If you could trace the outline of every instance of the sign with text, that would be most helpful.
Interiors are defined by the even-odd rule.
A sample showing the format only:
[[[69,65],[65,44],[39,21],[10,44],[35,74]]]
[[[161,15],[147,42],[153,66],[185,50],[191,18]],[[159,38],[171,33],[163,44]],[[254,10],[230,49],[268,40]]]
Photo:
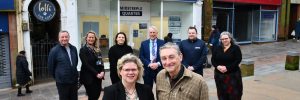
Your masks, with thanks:
[[[120,16],[142,16],[142,9],[144,8],[140,7],[136,6],[136,7],[122,6],[120,8]]]
[[[56,11],[55,5],[52,2],[44,0],[40,0],[42,1],[38,1],[34,6],[33,9],[33,13],[35,17],[39,20],[43,22],[47,22],[53,19],[55,15]]]
[[[132,20],[136,21],[141,20],[150,20],[150,3],[148,2],[129,1],[120,1],[120,20]]]

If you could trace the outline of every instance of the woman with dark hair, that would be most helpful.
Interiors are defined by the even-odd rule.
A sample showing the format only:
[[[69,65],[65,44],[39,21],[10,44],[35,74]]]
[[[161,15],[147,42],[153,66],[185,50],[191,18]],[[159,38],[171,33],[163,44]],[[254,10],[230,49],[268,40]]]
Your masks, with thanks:
[[[26,87],[26,93],[32,93],[32,92],[29,88],[31,80],[30,76],[32,76],[32,73],[29,71],[28,64],[25,54],[25,53],[24,49],[23,51],[20,51],[19,54],[16,59],[16,70],[17,82],[19,85],[18,89],[18,93],[17,96],[24,96],[21,91],[22,91],[22,87]]]
[[[86,43],[80,50],[80,51],[79,55],[82,62],[82,64],[80,74],[80,82],[83,83],[84,86],[86,90],[86,92],[88,96],[88,100],[98,100],[100,96],[102,85],[102,79],[104,79],[104,65],[102,59],[101,52],[100,54],[100,49],[97,44],[98,43],[97,40],[96,33],[92,31],[91,31],[87,33],[85,39]]]
[[[119,59],[124,55],[129,53],[133,53],[133,51],[131,47],[127,45],[127,41],[126,34],[124,32],[120,32],[116,34],[115,39],[115,45],[110,48],[109,51],[108,55],[109,59],[110,67],[110,76],[112,84],[116,83],[120,81],[120,78],[118,77],[117,70],[117,63],[118,59]]]
[[[242,54],[239,46],[235,44],[234,40],[232,36],[229,32],[222,32],[220,36],[221,43],[219,46],[215,47],[214,51],[212,52],[212,56],[211,60],[212,64],[215,68],[215,72],[214,76],[217,89],[217,93],[219,100],[241,100],[243,92],[243,86],[242,82],[241,73],[239,65],[242,59]]]
[[[212,26],[212,31],[208,41],[209,45],[211,46],[211,50],[214,50],[214,47],[217,47],[219,44],[220,33],[218,27],[215,25]]]

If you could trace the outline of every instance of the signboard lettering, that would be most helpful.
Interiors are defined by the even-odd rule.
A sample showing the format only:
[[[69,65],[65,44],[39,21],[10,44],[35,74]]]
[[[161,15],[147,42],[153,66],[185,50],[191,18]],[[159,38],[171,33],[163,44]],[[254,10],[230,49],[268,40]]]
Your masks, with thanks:
[[[121,6],[120,9],[120,16],[142,16],[142,12],[143,8],[141,7],[135,7]]]
[[[52,2],[44,0],[40,0],[42,1],[38,1],[34,6],[33,11],[34,16],[39,20],[43,22],[47,22],[53,19],[55,15],[56,11],[54,4]]]

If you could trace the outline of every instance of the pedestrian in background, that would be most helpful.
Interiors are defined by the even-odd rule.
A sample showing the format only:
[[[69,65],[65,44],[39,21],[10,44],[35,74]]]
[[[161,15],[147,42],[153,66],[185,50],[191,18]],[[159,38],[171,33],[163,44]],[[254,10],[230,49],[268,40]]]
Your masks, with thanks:
[[[85,39],[86,43],[80,50],[80,51],[79,55],[82,62],[82,64],[80,74],[80,82],[83,83],[84,87],[85,87],[88,98],[88,100],[98,100],[100,96],[102,85],[102,81],[104,78],[104,65],[102,59],[102,57],[98,43],[98,40],[96,36],[96,33],[92,31],[90,31],[86,34]]]
[[[16,59],[16,70],[17,84],[19,84],[18,88],[18,92],[17,96],[24,96],[24,94],[22,94],[22,87],[26,87],[26,93],[32,93],[32,92],[29,88],[30,85],[32,81],[30,77],[31,75],[32,77],[32,73],[29,70],[28,66],[28,62],[25,55],[25,51],[23,50],[21,51],[20,51]]]
[[[77,100],[78,98],[78,91],[77,93],[78,86],[77,88],[78,82],[78,70],[77,72],[78,57],[77,48],[69,43],[70,35],[67,31],[60,31],[58,36],[59,44],[55,45],[50,51],[48,59],[48,65],[49,73],[52,75],[56,82],[56,86],[58,90],[59,98],[59,100]]]
[[[236,45],[232,36],[229,32],[222,32],[220,36],[221,44],[221,45],[216,47],[214,51],[212,52],[212,56],[211,60],[212,64],[215,68],[215,72],[214,76],[217,89],[217,93],[219,100],[241,100],[243,92],[243,86],[242,82],[241,73],[239,65],[242,59],[242,56],[241,51],[238,45]]]
[[[104,93],[103,100],[154,100],[154,95],[153,95],[151,87],[148,86],[143,84],[137,83],[138,80],[142,80],[143,72],[144,68],[142,63],[138,57],[137,57],[132,54],[126,54],[118,60],[117,70],[118,74],[121,79],[121,81],[108,87],[104,88]]]
[[[202,76],[193,72],[189,70],[184,67],[181,62],[183,58],[183,56],[179,48],[176,44],[172,43],[167,43],[161,47],[160,48],[160,56],[164,69],[158,73],[157,77],[156,92],[157,96],[157,100],[208,100],[208,87],[204,80]]]
[[[108,55],[109,59],[110,67],[110,76],[112,84],[114,84],[120,81],[120,78],[118,77],[117,68],[117,63],[118,59],[119,59],[124,55],[129,53],[133,53],[133,51],[131,47],[127,45],[127,38],[125,33],[124,32],[120,32],[116,34],[115,39],[115,45],[110,48],[109,51]]]
[[[172,35],[172,33],[168,33],[167,36],[164,37],[164,39],[165,43],[169,42],[173,42]]]
[[[211,51],[215,49],[213,48],[216,47],[219,45],[219,41],[220,35],[219,28],[215,25],[212,26],[212,31],[209,38],[208,42],[210,47],[211,47]]]
[[[300,17],[296,23],[295,28],[295,37],[299,43],[300,37]]]
[[[190,70],[203,76],[203,72],[204,64],[206,63],[208,50],[205,44],[205,42],[197,38],[197,31],[196,27],[189,27],[188,30],[188,39],[181,41],[179,45],[180,51],[182,52],[183,56],[182,64],[189,70]]]
[[[148,30],[148,33],[150,38],[142,42],[140,48],[140,52],[139,57],[141,60],[144,66],[144,73],[145,75],[143,76],[145,84],[150,86],[152,89],[153,85],[153,84],[156,80],[156,76],[157,74],[162,68],[160,60],[159,51],[159,47],[163,45],[164,43],[164,41],[160,39],[157,38],[158,32],[157,28],[154,26],[150,26]]]

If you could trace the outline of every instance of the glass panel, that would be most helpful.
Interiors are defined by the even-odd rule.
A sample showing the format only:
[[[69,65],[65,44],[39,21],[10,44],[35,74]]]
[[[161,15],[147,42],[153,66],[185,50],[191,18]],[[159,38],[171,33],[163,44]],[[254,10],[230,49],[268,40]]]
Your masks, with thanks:
[[[251,6],[241,5],[237,5],[235,11],[235,25],[234,38],[235,38],[237,42],[242,42],[251,41],[252,27],[252,8]]]
[[[260,36],[260,40],[263,41],[274,41],[276,37],[276,17],[277,19],[276,14],[276,12],[274,11],[262,11],[261,14],[261,21],[260,25],[261,23],[260,31],[261,29]]]
[[[220,32],[227,31],[232,33],[233,32],[232,29],[233,15],[232,17],[233,13],[233,10],[227,9],[218,9],[214,8],[213,14],[212,25],[217,25],[219,28]]]
[[[168,32],[173,33],[173,39],[178,40],[187,38],[187,29],[188,27],[193,25],[193,3],[183,2],[164,2],[163,10],[164,20],[163,21],[164,25],[164,32],[163,36],[166,36]],[[199,28],[198,30],[200,30]],[[178,9],[179,8],[181,9]]]
[[[259,26],[260,16],[260,12],[261,11],[257,10],[253,12],[253,30],[252,39],[255,43],[255,41],[259,41],[259,28],[260,24]]]

